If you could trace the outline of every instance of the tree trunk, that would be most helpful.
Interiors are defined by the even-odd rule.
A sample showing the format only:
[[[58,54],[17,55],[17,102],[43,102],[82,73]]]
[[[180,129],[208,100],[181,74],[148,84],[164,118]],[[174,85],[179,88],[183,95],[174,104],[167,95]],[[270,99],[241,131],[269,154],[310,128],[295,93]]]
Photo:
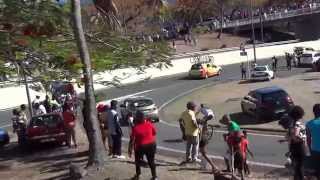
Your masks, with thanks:
[[[83,72],[85,88],[85,106],[84,106],[86,114],[84,118],[84,122],[87,126],[87,133],[89,144],[89,155],[88,166],[102,166],[105,164],[107,156],[104,145],[102,139],[98,121],[97,117],[95,97],[94,98],[93,78],[92,80],[91,62],[89,52],[86,41],[82,24],[81,15],[81,11],[80,0],[72,0],[72,15],[74,23],[74,33],[79,51],[82,64],[83,64]]]

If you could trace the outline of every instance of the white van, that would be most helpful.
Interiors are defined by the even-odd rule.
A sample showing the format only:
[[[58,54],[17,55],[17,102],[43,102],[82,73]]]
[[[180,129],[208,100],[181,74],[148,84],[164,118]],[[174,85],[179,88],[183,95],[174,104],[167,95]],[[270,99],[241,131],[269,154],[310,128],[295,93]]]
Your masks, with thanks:
[[[299,65],[311,65],[315,62],[320,58],[320,52],[314,51],[308,51],[304,52],[301,56],[300,60]]]

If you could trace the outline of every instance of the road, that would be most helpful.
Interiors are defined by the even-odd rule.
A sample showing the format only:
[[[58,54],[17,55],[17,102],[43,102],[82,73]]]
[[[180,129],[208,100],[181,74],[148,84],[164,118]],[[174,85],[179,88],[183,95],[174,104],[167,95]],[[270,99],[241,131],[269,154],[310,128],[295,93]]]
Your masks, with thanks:
[[[185,94],[196,88],[204,87],[204,86],[217,84],[240,79],[240,64],[235,64],[231,65],[223,66],[223,74],[219,77],[215,77],[203,80],[191,80],[186,77],[187,73],[167,77],[150,80],[146,82],[132,84],[119,88],[112,88],[104,90],[98,94],[103,93],[109,99],[115,98],[132,94],[137,94],[147,96],[153,99],[158,106],[161,107],[175,98]],[[270,163],[268,164],[282,165],[285,159],[283,154],[287,151],[287,145],[280,145],[276,142],[281,138],[277,136],[259,135],[256,134],[248,136],[251,142],[251,146],[255,154],[254,162]],[[174,149],[184,151],[185,147],[184,143],[179,143],[174,140],[180,138],[180,133],[178,128],[164,123],[157,123],[158,133],[158,145]],[[209,146],[209,154],[223,156],[225,152],[225,146],[220,132],[217,132]],[[305,72],[308,69],[302,68],[294,68],[291,72],[286,70],[278,71],[277,77],[287,77],[299,73]],[[0,111],[0,126],[6,126],[10,125],[10,111]],[[258,64],[264,64],[271,63],[271,60],[259,60]]]

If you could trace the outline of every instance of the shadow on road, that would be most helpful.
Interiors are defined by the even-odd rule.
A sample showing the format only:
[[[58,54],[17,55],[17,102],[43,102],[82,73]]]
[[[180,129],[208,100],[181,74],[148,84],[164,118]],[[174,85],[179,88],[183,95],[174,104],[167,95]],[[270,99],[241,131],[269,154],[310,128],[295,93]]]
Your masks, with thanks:
[[[14,172],[19,171],[20,168],[23,171],[34,171],[34,169],[37,169],[41,175],[41,180],[62,179],[69,179],[68,176],[69,176],[68,171],[71,163],[81,164],[85,164],[87,162],[88,152],[86,151],[80,152],[76,152],[75,149],[71,149],[66,147],[62,147],[54,143],[47,143],[35,146],[33,146],[27,150],[19,148],[18,143],[11,143],[11,144],[1,149],[0,150],[0,171]]]
[[[273,121],[271,120],[259,120],[252,116],[250,116],[241,112],[237,112],[235,113],[231,113],[230,116],[231,120],[236,122],[240,125],[254,125],[267,123]],[[220,123],[225,125],[225,121],[224,123],[221,119],[220,122]]]
[[[183,143],[184,141],[184,140],[180,138],[178,139],[171,139],[163,140],[163,142],[170,143]]]

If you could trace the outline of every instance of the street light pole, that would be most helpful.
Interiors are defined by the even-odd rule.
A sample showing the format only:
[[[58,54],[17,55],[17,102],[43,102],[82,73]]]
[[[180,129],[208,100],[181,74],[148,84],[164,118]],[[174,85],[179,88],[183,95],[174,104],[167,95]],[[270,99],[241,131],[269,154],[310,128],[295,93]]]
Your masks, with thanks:
[[[23,66],[24,65],[21,65],[22,73],[23,77],[26,90],[27,95],[28,105],[30,117],[34,116],[33,115],[32,102],[31,104],[30,92],[28,86],[28,84],[26,76],[25,70]]]
[[[251,21],[252,35],[253,44],[254,56],[254,63],[256,63],[256,53],[255,38],[255,32],[253,20],[253,1],[251,0],[250,1],[251,14],[250,12],[251,16]]]
[[[264,29],[263,22],[263,18],[262,14],[263,16],[262,12],[262,8],[259,9],[260,13],[259,12],[260,19],[260,23],[261,37],[261,41],[264,42],[264,30],[263,27]]]

